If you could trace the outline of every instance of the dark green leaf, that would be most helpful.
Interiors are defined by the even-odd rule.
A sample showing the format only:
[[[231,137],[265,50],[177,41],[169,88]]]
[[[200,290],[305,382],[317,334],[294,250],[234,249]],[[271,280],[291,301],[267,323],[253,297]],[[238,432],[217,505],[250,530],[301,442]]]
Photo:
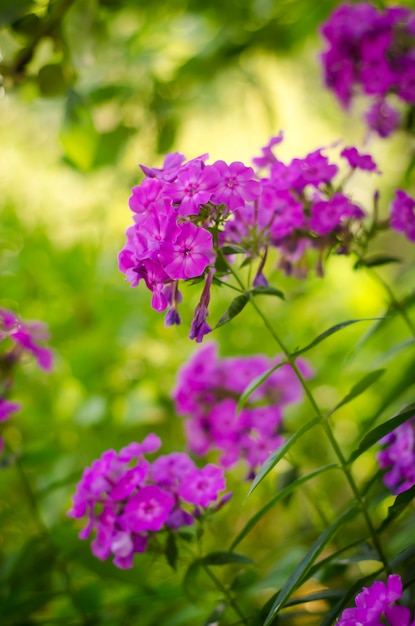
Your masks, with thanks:
[[[247,251],[243,248],[239,246],[233,245],[227,245],[222,248],[221,249],[222,254],[227,255],[242,254],[246,254]]]
[[[275,616],[285,604],[286,601],[297,588],[306,580],[308,572],[315,561],[327,545],[344,524],[352,518],[358,511],[356,504],[352,506],[340,515],[318,538],[296,568],[278,594],[270,611],[264,623],[264,626],[269,626]]]
[[[274,452],[268,458],[261,467],[258,472],[253,481],[250,489],[248,495],[249,496],[270,471],[276,466],[286,453],[303,434],[319,423],[320,419],[321,418],[315,417],[304,425],[297,431]]]
[[[365,318],[353,320],[349,320],[336,325],[330,328],[321,334],[317,337],[309,344],[303,348],[297,350],[290,355],[295,357],[299,355],[304,353],[320,343],[333,334],[341,330],[346,327],[357,323],[382,319],[383,318]]]
[[[174,569],[176,569],[177,564],[178,552],[175,534],[169,531],[167,538],[165,548],[165,554],[168,562],[170,566]]]
[[[265,514],[275,506],[278,502],[286,497],[302,484],[327,471],[338,468],[338,464],[331,464],[318,469],[305,476],[300,477],[283,489],[258,511],[255,514],[246,524],[242,530],[238,534],[235,538],[230,547],[230,550],[234,550],[237,545],[243,540],[262,518]]]
[[[386,518],[384,519],[377,532],[381,533],[394,519],[400,515],[415,498],[415,485],[410,488],[402,493],[398,494],[393,504],[388,509],[388,513]]]
[[[212,626],[217,625],[226,608],[226,604],[225,603],[221,603],[213,610],[203,624],[203,626]]]
[[[414,403],[398,414],[394,417],[375,428],[366,435],[358,447],[351,455],[348,462],[352,462],[373,445],[400,425],[408,420],[415,415],[415,403]]]
[[[198,598],[197,579],[199,572],[202,566],[202,563],[200,559],[195,559],[189,566],[186,571],[183,581],[183,589],[190,599],[195,600]]]
[[[402,259],[398,257],[389,255],[377,254],[364,259],[360,259],[354,264],[355,269],[362,267],[374,267],[392,263],[398,263],[402,262]]]
[[[41,95],[45,97],[54,97],[59,96],[65,93],[69,85],[69,83],[65,76],[62,65],[60,64],[48,64],[41,68],[38,73],[38,83]]]
[[[250,293],[243,293],[235,298],[231,303],[228,309],[221,317],[214,328],[217,328],[227,323],[241,312],[249,301],[250,297]]]
[[[273,287],[269,286],[256,286],[251,289],[250,292],[253,295],[268,295],[275,296],[281,299],[284,299],[284,293],[279,290]]]
[[[0,27],[6,26],[14,22],[23,16],[35,3],[31,0],[2,0],[0,8]]]
[[[213,552],[203,557],[203,558],[199,561],[205,565],[216,565],[239,564],[248,564],[252,565],[253,561],[249,558],[242,554],[231,552],[233,551],[216,551],[218,552]]]
[[[354,385],[350,391],[329,413],[331,416],[337,409],[351,401],[366,391],[367,388],[369,387],[380,378],[386,370],[384,369],[380,369],[368,373],[364,378]]]

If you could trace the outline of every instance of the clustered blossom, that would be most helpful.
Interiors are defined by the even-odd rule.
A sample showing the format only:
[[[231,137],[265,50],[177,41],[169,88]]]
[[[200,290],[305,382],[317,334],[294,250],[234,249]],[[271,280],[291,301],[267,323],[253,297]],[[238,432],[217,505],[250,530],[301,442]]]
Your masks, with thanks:
[[[85,469],[73,499],[73,507],[67,514],[74,518],[88,517],[88,523],[78,536],[85,540],[95,533],[91,546],[93,554],[102,561],[112,556],[115,566],[125,569],[132,567],[135,554],[145,552],[151,535],[163,531],[172,531],[191,525],[212,505],[219,507],[218,494],[226,488],[222,469],[210,463],[200,470],[186,453],[176,453],[160,456],[150,463],[144,455],[155,452],[161,447],[161,440],[154,434],[150,434],[140,443],[131,443],[117,454],[114,450],[108,450],[89,467]]]
[[[396,190],[394,199],[391,204],[390,225],[392,229],[405,235],[409,241],[415,242],[415,200],[405,192],[402,190]]]
[[[250,475],[285,441],[281,433],[283,410],[286,405],[300,401],[302,397],[302,390],[299,381],[290,365],[284,364],[278,369],[257,389],[251,395],[245,408],[237,416],[236,411],[238,399],[247,386],[258,376],[263,374],[281,361],[279,358],[269,359],[263,355],[219,359],[216,344],[210,343],[198,350],[179,372],[177,384],[173,396],[178,414],[186,417],[185,428],[188,447],[195,455],[203,456],[213,449],[220,452],[220,464],[227,469],[243,458],[248,466]],[[311,377],[312,371],[305,361],[299,360],[298,365],[304,377]]]
[[[322,60],[326,86],[333,91],[343,107],[348,110],[355,95],[359,93],[370,99],[371,105],[365,115],[368,126],[382,137],[387,137],[397,129],[401,122],[401,115],[398,109],[390,103],[391,97],[408,105],[415,105],[415,13],[408,8],[393,6],[379,12],[371,3],[365,2],[355,4],[345,3],[336,8],[322,27],[321,31],[328,44],[328,48],[322,55]]]
[[[220,254],[220,277],[228,272],[223,266],[223,258],[233,254],[244,254],[249,261],[260,260],[252,286],[267,286],[267,280],[263,271],[268,249],[272,246],[280,251],[280,267],[288,273],[304,276],[306,263],[304,259],[308,248],[318,250],[317,270],[322,273],[322,256],[324,252],[348,253],[357,227],[365,214],[333,181],[340,169],[319,149],[285,164],[275,156],[274,149],[284,138],[280,132],[262,151],[262,155],[253,160],[258,172],[240,162],[226,163],[220,159],[209,166],[206,154],[187,162],[181,153],[167,154],[163,168],[141,167],[145,175],[144,181],[133,188],[129,203],[134,223],[126,231],[127,241],[119,256],[119,267],[133,287],[143,281],[152,293],[152,307],[159,312],[166,311],[165,325],[181,324],[178,309],[182,297],[178,282],[199,279],[205,281],[200,302],[196,308],[189,336],[199,342],[212,330],[207,321],[211,287]],[[378,168],[370,155],[360,154],[355,147],[345,147],[341,154],[351,173],[357,169],[373,172]]]
[[[20,409],[20,404],[7,400],[5,396],[9,393],[13,383],[13,369],[26,352],[34,356],[39,367],[47,373],[52,369],[53,355],[51,350],[40,343],[48,340],[49,336],[44,324],[37,321],[24,322],[15,314],[8,310],[0,308],[0,342],[2,350],[0,357],[0,372],[1,376],[0,387],[0,422],[4,422],[14,413]],[[3,441],[0,437],[0,452],[3,447]]]
[[[383,477],[384,483],[394,494],[398,494],[412,487],[415,483],[415,417],[410,420],[402,424],[392,432],[382,439],[380,443],[383,445],[383,449],[378,454],[377,458],[381,469],[387,470]]]
[[[406,607],[394,604],[402,595],[402,582],[399,575],[392,574],[388,576],[387,583],[380,581],[375,581],[371,587],[363,587],[361,592],[356,596],[355,601],[356,607],[345,609],[335,626],[386,626],[415,626],[415,619],[411,621],[411,611]]]

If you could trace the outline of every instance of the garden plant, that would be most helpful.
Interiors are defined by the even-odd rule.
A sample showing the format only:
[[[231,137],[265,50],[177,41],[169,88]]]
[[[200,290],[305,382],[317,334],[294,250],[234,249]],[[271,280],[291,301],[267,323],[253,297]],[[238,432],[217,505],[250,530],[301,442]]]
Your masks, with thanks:
[[[415,102],[415,11],[410,4],[330,3],[316,25],[320,48],[314,62],[320,73],[321,88],[339,108],[338,115],[358,126],[361,142],[350,140],[351,134],[287,158],[283,154],[291,128],[277,128],[249,160],[210,158],[201,144],[196,155],[185,156],[165,125],[158,126],[157,149],[162,159],[142,163],[130,190],[122,189],[126,207],[121,217],[126,236],[109,260],[81,243],[58,250],[43,230],[34,231],[13,208],[4,204],[3,288],[0,312],[0,423],[1,427],[0,528],[0,623],[15,626],[42,624],[164,625],[415,626],[415,359],[414,278],[415,212],[413,143]],[[30,63],[39,41],[64,20],[73,3],[50,3],[47,13],[9,2],[3,20],[17,35],[38,33],[2,65],[5,89],[23,89],[30,81]],[[64,54],[62,62],[45,65],[38,75],[41,95],[55,97],[54,84],[70,90],[66,109],[75,124],[61,135],[67,166],[88,172],[101,156],[98,142],[91,153],[79,151],[92,118],[74,91],[75,69]],[[409,148],[398,168],[384,156],[387,144],[398,135]],[[133,131],[122,133],[119,124],[114,154]],[[112,278],[97,286],[99,267]]]

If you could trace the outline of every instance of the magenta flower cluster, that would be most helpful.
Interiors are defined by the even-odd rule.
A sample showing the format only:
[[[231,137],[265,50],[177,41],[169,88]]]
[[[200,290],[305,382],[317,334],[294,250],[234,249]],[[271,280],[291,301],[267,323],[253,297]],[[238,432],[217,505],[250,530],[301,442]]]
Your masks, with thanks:
[[[159,312],[167,310],[165,320],[166,326],[180,323],[178,305],[182,298],[179,288],[179,280],[205,278],[204,288],[191,325],[190,338],[200,342],[211,329],[207,322],[210,291],[218,255],[228,257],[234,253],[244,253],[250,261],[260,260],[253,283],[255,287],[268,284],[263,272],[268,248],[277,247],[281,255],[281,267],[288,272],[305,273],[298,266],[308,247],[316,248],[321,256],[324,250],[332,249],[343,254],[348,253],[356,224],[364,218],[364,212],[339,189],[335,190],[333,181],[339,170],[319,149],[302,158],[296,158],[286,165],[274,155],[273,148],[282,141],[282,134],[273,138],[254,162],[261,174],[240,162],[215,161],[211,166],[206,163],[208,155],[203,155],[184,164],[184,156],[178,153],[167,155],[161,169],[141,166],[145,176],[141,184],[133,188],[129,202],[134,222],[126,231],[127,241],[119,256],[119,267],[133,287],[143,281],[152,293],[152,307]],[[351,170],[378,171],[371,155],[360,154],[355,147],[347,147],[340,154]],[[317,266],[322,272],[320,259]]]
[[[299,381],[290,365],[284,364],[271,375],[250,397],[247,406],[237,415],[236,411],[238,398],[255,377],[263,374],[281,361],[278,357],[272,360],[263,355],[229,358],[219,358],[216,344],[210,343],[197,351],[178,373],[177,384],[173,394],[177,414],[186,417],[185,430],[188,448],[196,455],[203,456],[212,451],[219,451],[220,455],[219,463],[227,469],[243,459],[248,466],[250,475],[285,441],[281,433],[284,407],[301,400],[302,390]],[[307,378],[313,374],[306,361],[299,360],[298,365],[302,373]]]
[[[115,566],[126,569],[132,567],[135,554],[146,551],[150,537],[159,532],[168,530],[173,531],[193,524],[195,519],[201,517],[212,505],[219,506],[218,495],[226,486],[222,469],[210,463],[199,470],[186,453],[173,453],[159,457],[151,463],[145,458],[145,454],[157,452],[161,445],[161,440],[154,434],[150,434],[141,443],[131,443],[117,454],[114,450],[108,450],[89,467],[85,469],[73,499],[73,507],[67,514],[74,518],[88,517],[88,524],[79,534],[80,539],[88,539],[94,531],[95,536],[92,542],[92,553],[103,561],[112,555]]]
[[[375,581],[370,588],[363,587],[361,592],[356,596],[355,601],[356,607],[345,609],[337,623],[336,626],[386,626],[415,626],[415,619],[411,620],[411,611],[406,607],[394,604],[398,600],[402,597],[402,581],[399,575],[392,574],[388,576],[387,583],[380,581]]]
[[[410,420],[402,424],[391,433],[382,439],[380,443],[383,445],[383,449],[378,453],[377,458],[379,465],[382,470],[386,470],[383,479],[385,484],[395,495],[407,490],[415,484],[415,417]]]
[[[397,129],[401,122],[401,116],[392,99],[411,105],[415,104],[415,13],[408,8],[393,6],[379,12],[370,2],[361,3],[345,3],[336,8],[322,27],[321,31],[328,44],[326,51],[322,54],[322,60],[326,86],[333,91],[343,107],[347,109],[357,94],[362,94],[371,100],[371,105],[365,116],[368,127],[383,137],[387,137]]]
[[[32,354],[35,358],[39,367],[46,372],[51,371],[53,360],[52,350],[41,343],[50,339],[45,325],[37,321],[24,322],[15,314],[8,310],[0,308],[0,341],[2,349],[0,356],[0,371],[1,375],[0,388],[0,422],[4,422],[14,413],[20,409],[20,404],[6,399],[13,385],[13,369],[26,352]],[[0,437],[0,452],[3,447],[3,441]]]

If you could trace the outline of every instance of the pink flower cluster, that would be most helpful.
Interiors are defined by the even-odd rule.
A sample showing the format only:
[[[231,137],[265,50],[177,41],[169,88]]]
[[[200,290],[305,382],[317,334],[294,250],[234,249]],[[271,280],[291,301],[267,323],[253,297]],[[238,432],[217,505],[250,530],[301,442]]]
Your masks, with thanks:
[[[390,626],[415,626],[415,620],[411,620],[411,611],[406,607],[393,604],[402,597],[402,582],[399,575],[392,574],[388,577],[386,585],[383,581],[375,581],[371,587],[363,587],[362,591],[356,596],[355,601],[356,607],[345,609],[337,623],[336,626],[383,626],[387,624]]]
[[[273,148],[282,141],[282,133],[277,137],[273,137],[254,163],[262,171],[261,176],[240,162],[227,163],[218,160],[211,165],[206,164],[208,155],[203,155],[184,164],[184,156],[178,153],[167,155],[162,169],[140,166],[146,175],[141,184],[133,188],[129,202],[134,222],[126,231],[127,241],[119,256],[119,267],[133,287],[143,280],[152,294],[152,307],[159,312],[166,311],[165,325],[180,324],[178,305],[182,298],[178,281],[205,277],[204,289],[191,326],[190,337],[199,343],[211,329],[207,322],[209,298],[218,254],[221,249],[224,255],[243,252],[251,262],[259,257],[259,267],[254,280],[254,287],[268,284],[263,272],[268,247],[277,247],[281,254],[281,266],[289,273],[301,260],[308,247],[318,248],[320,255],[329,248],[345,255],[349,250],[355,226],[364,216],[364,212],[339,190],[335,191],[332,182],[339,169],[319,150],[285,164],[274,155]],[[371,155],[362,155],[353,147],[347,147],[341,153],[351,170],[378,171]],[[296,273],[304,275],[303,268]],[[222,264],[220,271],[226,274]]]
[[[378,453],[377,458],[381,469],[388,470],[384,475],[383,479],[385,484],[394,494],[398,494],[412,487],[415,483],[415,417],[401,425],[381,440],[383,447],[382,451]]]
[[[251,475],[284,441],[281,431],[284,407],[289,404],[300,401],[302,397],[301,386],[290,365],[285,364],[273,373],[250,397],[247,405],[237,416],[236,411],[238,399],[247,386],[258,376],[280,362],[279,357],[272,360],[262,355],[219,359],[215,343],[210,343],[198,350],[179,372],[177,384],[173,394],[177,413],[186,417],[185,428],[188,447],[194,454],[202,456],[213,450],[220,451],[220,464],[226,468],[233,466],[242,458],[247,464]],[[311,369],[305,361],[299,359],[298,364],[305,378],[312,375]]]
[[[161,441],[155,434],[150,434],[141,443],[131,443],[117,454],[114,450],[108,450],[89,467],[85,469],[73,499],[73,507],[67,514],[74,518],[88,517],[88,524],[79,534],[80,539],[88,539],[94,530],[96,535],[92,542],[92,553],[103,561],[112,555],[116,567],[127,569],[132,567],[135,554],[144,552],[152,534],[165,530],[173,531],[192,524],[214,503],[219,507],[218,494],[226,487],[222,469],[210,463],[199,470],[186,453],[173,453],[159,457],[151,463],[143,455],[156,452],[161,447]],[[189,513],[188,504],[193,508]]]
[[[336,8],[322,27],[322,33],[328,43],[328,48],[322,55],[322,60],[326,86],[334,92],[343,107],[348,108],[353,98],[359,92],[370,98],[373,103],[365,116],[368,126],[382,137],[387,137],[400,125],[401,119],[399,111],[389,103],[391,96],[410,105],[415,104],[415,15],[408,7],[388,7],[381,12],[368,2],[356,3],[345,3]]]
[[[52,351],[47,347],[38,343],[50,339],[44,324],[36,321],[24,322],[11,311],[0,308],[0,341],[4,352],[0,356],[0,372],[2,376],[0,383],[0,422],[6,421],[12,414],[20,409],[20,404],[7,400],[4,396],[8,394],[13,384],[13,369],[25,353],[31,353],[35,358],[40,368],[47,372],[51,370],[53,359]],[[0,437],[0,452],[3,447],[3,441]]]

